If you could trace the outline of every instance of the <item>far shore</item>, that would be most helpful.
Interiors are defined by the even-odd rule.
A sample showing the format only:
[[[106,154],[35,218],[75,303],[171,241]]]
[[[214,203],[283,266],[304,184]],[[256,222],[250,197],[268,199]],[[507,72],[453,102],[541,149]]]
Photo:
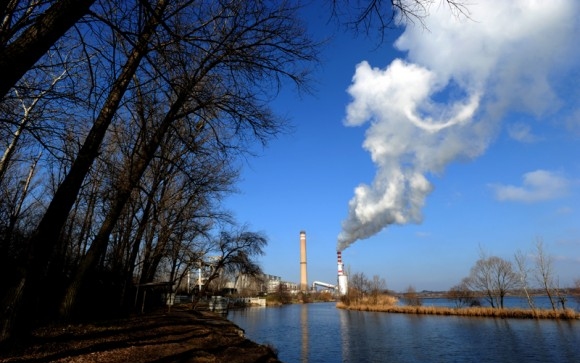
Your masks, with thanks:
[[[378,312],[429,315],[452,316],[487,317],[500,318],[533,319],[547,319],[576,320],[580,319],[580,314],[571,308],[554,310],[550,309],[533,309],[509,308],[471,307],[452,308],[448,307],[420,306],[403,306],[388,304],[351,304],[347,305],[339,301],[336,305],[338,309]]]

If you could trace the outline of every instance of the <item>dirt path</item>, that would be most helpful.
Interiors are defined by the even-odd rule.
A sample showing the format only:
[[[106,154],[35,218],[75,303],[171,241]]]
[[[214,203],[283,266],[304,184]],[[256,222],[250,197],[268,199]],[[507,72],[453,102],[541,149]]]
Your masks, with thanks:
[[[226,362],[239,363],[252,362],[279,363],[273,350],[268,347],[257,344],[243,337],[243,330],[220,316],[211,313],[180,310],[179,311],[151,313],[105,323],[63,326],[39,329],[35,331],[31,341],[6,347],[0,352],[0,362],[108,362],[112,363],[123,362],[155,362],[160,363],[183,362]]]

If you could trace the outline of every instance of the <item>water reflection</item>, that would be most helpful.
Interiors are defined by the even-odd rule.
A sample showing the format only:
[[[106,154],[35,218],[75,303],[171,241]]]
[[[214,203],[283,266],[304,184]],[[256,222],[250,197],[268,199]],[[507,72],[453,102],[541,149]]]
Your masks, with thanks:
[[[349,357],[349,350],[350,346],[349,344],[350,340],[348,339],[349,333],[348,329],[349,325],[347,320],[348,318],[348,312],[344,310],[338,310],[340,325],[341,348],[342,357]]]
[[[284,362],[322,363],[329,362],[538,362],[580,362],[580,321],[525,320],[457,317],[451,316],[422,316],[338,310],[333,304],[320,304],[288,305],[281,308],[263,308],[249,309],[242,312],[232,311],[228,318],[246,330],[247,337],[260,343],[271,343],[278,349],[280,359]]]
[[[309,335],[308,312],[308,306],[305,304],[301,304],[301,311],[300,315],[301,319],[302,344],[301,357],[301,362],[308,363],[308,357]]]

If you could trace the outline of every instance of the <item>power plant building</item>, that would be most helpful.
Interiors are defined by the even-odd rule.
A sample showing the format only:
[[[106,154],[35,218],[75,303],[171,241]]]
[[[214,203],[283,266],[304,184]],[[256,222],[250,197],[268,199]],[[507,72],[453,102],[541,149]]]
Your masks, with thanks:
[[[300,235],[300,278],[299,291],[305,293],[310,292],[307,275],[307,266],[306,243],[306,232],[301,230]],[[335,288],[339,296],[343,296],[347,294],[348,290],[348,277],[344,270],[344,265],[342,259],[342,255],[341,251],[337,251],[337,284]],[[315,281],[312,288],[313,291],[316,284],[328,287],[332,285]]]

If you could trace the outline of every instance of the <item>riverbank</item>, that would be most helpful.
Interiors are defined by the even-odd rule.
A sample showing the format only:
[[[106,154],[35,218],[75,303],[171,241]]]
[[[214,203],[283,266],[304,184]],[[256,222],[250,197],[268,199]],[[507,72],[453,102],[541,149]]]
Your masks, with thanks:
[[[427,306],[411,306],[360,304],[353,304],[347,305],[341,302],[337,302],[336,307],[340,309],[364,311],[413,314],[428,315],[440,315],[482,317],[507,318],[528,319],[550,319],[573,320],[580,319],[580,314],[572,309],[559,310],[537,309],[506,308],[502,309],[487,307],[471,307],[455,308]]]
[[[165,362],[221,362],[248,363],[253,362],[280,363],[275,352],[269,347],[255,343],[245,338],[243,330],[223,317],[209,312],[199,312],[183,309],[173,309],[170,313],[163,311],[133,316],[129,318],[100,323],[53,326],[36,330],[29,341],[13,343],[0,349],[0,362],[4,363],[61,362],[105,362],[114,363],[129,362],[140,363]]]

